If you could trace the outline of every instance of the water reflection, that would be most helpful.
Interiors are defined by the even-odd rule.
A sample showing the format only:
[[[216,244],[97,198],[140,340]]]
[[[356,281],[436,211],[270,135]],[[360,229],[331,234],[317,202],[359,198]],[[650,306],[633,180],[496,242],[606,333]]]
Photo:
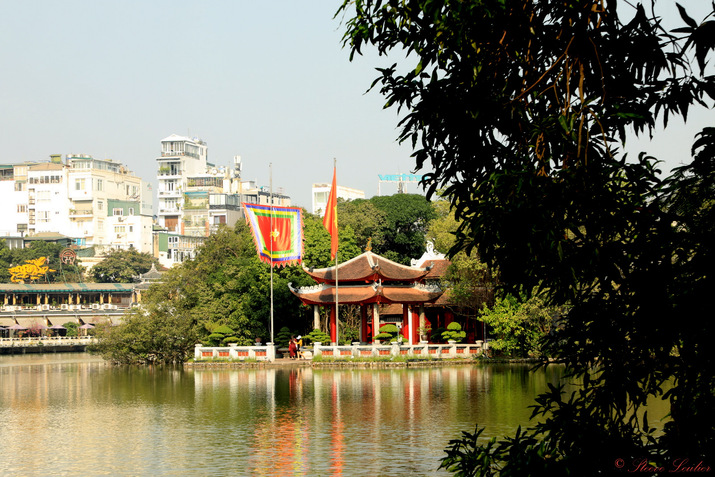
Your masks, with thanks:
[[[561,371],[554,366],[531,375],[525,365],[496,365],[395,370],[283,368],[177,370],[156,368],[114,368],[86,355],[0,358],[0,440],[3,446],[0,474],[29,475],[47,474],[58,475],[287,475],[439,475],[436,470],[447,442],[477,424],[487,427],[486,436],[510,434],[519,425],[527,424],[533,397],[560,379]]]

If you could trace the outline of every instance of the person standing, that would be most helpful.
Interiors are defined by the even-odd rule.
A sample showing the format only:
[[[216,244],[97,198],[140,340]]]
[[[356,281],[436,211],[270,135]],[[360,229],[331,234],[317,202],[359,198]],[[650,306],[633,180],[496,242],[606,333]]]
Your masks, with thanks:
[[[290,359],[296,359],[297,351],[297,347],[294,335],[290,337],[289,346],[289,353]]]
[[[301,335],[299,335],[296,340],[296,350],[298,359],[304,359],[304,356],[302,350],[302,344],[303,344]]]

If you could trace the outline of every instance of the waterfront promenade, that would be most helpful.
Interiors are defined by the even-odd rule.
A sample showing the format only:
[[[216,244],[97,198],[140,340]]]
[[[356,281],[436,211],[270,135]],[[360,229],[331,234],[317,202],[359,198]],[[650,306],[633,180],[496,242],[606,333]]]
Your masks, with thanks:
[[[69,337],[46,337],[1,338],[0,339],[0,354],[52,353],[61,352],[84,351],[87,345],[91,344],[94,340],[92,336]]]

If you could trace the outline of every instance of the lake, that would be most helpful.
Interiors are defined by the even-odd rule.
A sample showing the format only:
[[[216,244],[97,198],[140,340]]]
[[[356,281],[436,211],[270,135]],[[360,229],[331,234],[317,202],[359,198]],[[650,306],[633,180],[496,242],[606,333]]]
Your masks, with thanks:
[[[83,353],[0,356],[0,475],[144,475],[175,476],[231,475],[400,476],[410,473],[417,475],[448,475],[436,470],[449,440],[460,436],[461,431],[473,431],[476,423],[487,428],[484,437],[512,434],[518,425],[528,424],[533,398],[551,383],[557,384],[563,369],[555,365],[530,374],[528,364],[483,364],[421,368],[374,369],[287,367],[186,369],[111,367],[95,356]]]

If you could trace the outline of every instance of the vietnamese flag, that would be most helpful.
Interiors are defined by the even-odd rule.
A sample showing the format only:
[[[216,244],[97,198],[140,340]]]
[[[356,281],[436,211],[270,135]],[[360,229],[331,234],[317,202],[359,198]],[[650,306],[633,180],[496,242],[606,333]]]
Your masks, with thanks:
[[[259,258],[263,261],[272,265],[283,266],[300,263],[302,259],[303,246],[302,241],[302,217],[300,208],[269,206],[243,203],[246,219],[250,223]]]
[[[338,229],[337,206],[336,169],[334,166],[334,172],[331,189],[326,207],[323,223],[325,227],[331,236],[331,260],[336,258],[338,247]]]

